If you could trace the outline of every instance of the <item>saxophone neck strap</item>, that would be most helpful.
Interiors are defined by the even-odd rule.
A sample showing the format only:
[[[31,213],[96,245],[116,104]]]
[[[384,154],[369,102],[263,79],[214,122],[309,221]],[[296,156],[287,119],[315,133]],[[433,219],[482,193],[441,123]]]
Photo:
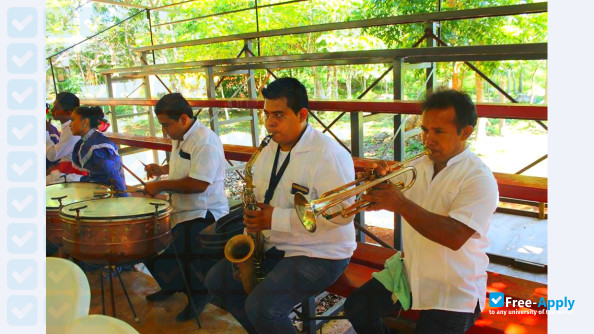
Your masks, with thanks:
[[[280,181],[290,161],[291,153],[292,150],[297,144],[307,129],[307,124],[300,134],[297,140],[293,145],[286,158],[277,173],[278,162],[280,154],[280,145],[278,145],[273,166],[271,171],[271,175],[269,185],[267,190],[266,190],[264,202],[265,204],[269,204],[273,197],[274,192]]]

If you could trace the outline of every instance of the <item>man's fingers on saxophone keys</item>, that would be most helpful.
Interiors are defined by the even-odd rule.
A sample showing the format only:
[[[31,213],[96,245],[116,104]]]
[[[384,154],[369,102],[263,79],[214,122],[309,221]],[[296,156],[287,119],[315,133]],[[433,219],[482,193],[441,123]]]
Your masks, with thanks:
[[[258,203],[259,210],[244,210],[244,223],[249,233],[250,232],[255,232],[270,229],[271,227],[272,213],[275,208],[267,204]]]

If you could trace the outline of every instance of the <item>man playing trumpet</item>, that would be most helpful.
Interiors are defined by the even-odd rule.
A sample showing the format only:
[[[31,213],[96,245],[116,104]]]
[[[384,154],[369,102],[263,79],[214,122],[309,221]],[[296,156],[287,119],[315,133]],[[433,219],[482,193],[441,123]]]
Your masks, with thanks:
[[[366,210],[386,210],[401,214],[403,219],[403,245],[404,255],[403,268],[399,258],[386,261],[386,270],[377,275],[353,293],[345,302],[345,313],[357,333],[389,333],[380,317],[392,315],[403,307],[421,310],[415,333],[464,333],[473,325],[485,304],[488,258],[484,251],[488,245],[487,232],[491,217],[498,204],[498,189],[493,174],[483,162],[467,148],[467,140],[472,133],[477,121],[476,109],[468,95],[454,90],[442,90],[428,97],[424,102],[421,123],[423,144],[433,152],[427,157],[417,160],[413,164],[417,171],[416,183],[404,194],[393,183],[382,183],[361,198],[373,204]],[[384,169],[380,167],[377,172],[385,173]]]
[[[291,333],[295,331],[288,316],[295,305],[332,284],[345,269],[356,246],[352,218],[320,219],[315,233],[308,232],[302,225],[294,209],[293,200],[295,192],[302,192],[309,198],[317,198],[320,194],[354,180],[354,166],[351,156],[335,141],[308,124],[308,99],[305,87],[295,78],[280,78],[263,89],[265,123],[267,131],[271,134],[273,142],[263,149],[254,164],[254,190],[260,211],[246,210],[244,218],[246,229],[249,233],[263,232],[265,253],[263,264],[265,278],[247,296],[240,282],[234,279],[234,271],[231,263],[224,259],[211,269],[207,276],[206,285],[211,293],[221,298],[225,306],[249,333]]]

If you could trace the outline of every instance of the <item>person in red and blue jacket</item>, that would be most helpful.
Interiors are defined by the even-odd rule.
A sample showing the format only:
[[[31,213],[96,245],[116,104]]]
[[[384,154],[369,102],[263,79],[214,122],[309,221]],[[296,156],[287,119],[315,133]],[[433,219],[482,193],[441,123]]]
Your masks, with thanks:
[[[79,181],[86,182],[93,182],[107,185],[120,192],[119,196],[127,196],[126,187],[124,175],[122,167],[122,161],[115,144],[102,134],[97,128],[104,123],[104,114],[101,107],[78,107],[72,114],[72,120],[70,124],[70,128],[73,134],[82,138],[75,144],[72,155],[73,166],[80,170],[86,171],[88,175],[82,177]]]

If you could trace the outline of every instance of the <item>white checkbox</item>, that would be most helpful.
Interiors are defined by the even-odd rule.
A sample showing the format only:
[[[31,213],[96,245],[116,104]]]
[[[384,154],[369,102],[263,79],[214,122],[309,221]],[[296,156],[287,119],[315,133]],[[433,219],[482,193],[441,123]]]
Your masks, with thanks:
[[[15,91],[12,92],[11,95],[19,104],[21,103],[30,96],[33,92],[34,91],[33,88],[29,87],[27,87],[24,92],[19,93]]]
[[[16,316],[19,320],[23,319],[33,308],[33,304],[29,303],[27,303],[22,309],[16,308],[18,307],[13,307],[11,310],[12,314]]]
[[[27,123],[24,128],[20,129],[20,130],[15,127],[10,131],[20,140],[24,138],[33,128],[33,124],[29,123]]]
[[[31,58],[34,54],[33,52],[29,51],[27,51],[22,57],[18,57],[15,55],[12,56],[11,59],[19,68],[22,68]]]
[[[13,163],[11,166],[12,170],[20,176],[21,176],[33,165],[33,161],[32,159],[28,159],[24,164],[20,165]]]
[[[20,212],[22,212],[28,205],[33,199],[34,198],[30,195],[29,194],[26,198],[21,201],[16,201],[18,200],[14,199],[11,201],[12,206]]]
[[[19,31],[23,31],[33,20],[33,16],[31,15],[27,15],[24,19],[20,21],[16,19],[13,19],[11,22],[14,27]]]
[[[20,248],[24,245],[31,239],[34,234],[32,231],[27,231],[24,235],[20,237],[16,235],[13,235],[11,238],[12,241]]]
[[[27,267],[24,272],[20,273],[19,273],[15,271],[12,272],[11,275],[19,284],[23,283],[33,272],[35,270],[31,267]]]

